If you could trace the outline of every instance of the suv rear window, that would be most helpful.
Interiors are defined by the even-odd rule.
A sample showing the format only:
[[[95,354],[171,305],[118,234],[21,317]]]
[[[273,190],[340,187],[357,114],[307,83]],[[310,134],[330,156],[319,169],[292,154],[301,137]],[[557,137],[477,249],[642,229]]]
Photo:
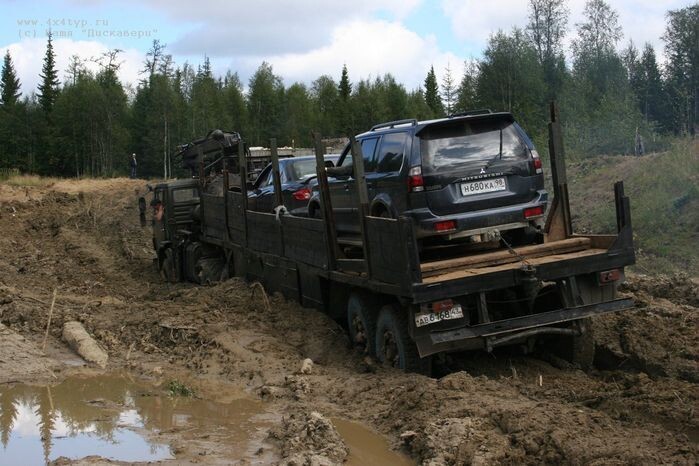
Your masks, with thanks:
[[[522,160],[528,157],[527,147],[520,137],[514,123],[502,120],[476,120],[452,122],[427,128],[420,133],[420,145],[423,169],[426,173],[451,170],[467,163],[485,162],[498,159],[507,160]]]

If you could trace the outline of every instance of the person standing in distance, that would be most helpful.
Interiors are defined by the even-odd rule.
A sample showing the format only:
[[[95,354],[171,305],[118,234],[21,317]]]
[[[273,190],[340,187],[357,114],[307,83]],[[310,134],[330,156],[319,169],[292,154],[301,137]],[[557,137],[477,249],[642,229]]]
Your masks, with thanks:
[[[137,166],[136,155],[135,153],[132,153],[132,157],[131,157],[129,165],[130,165],[130,178],[135,180],[136,176],[136,170]]]

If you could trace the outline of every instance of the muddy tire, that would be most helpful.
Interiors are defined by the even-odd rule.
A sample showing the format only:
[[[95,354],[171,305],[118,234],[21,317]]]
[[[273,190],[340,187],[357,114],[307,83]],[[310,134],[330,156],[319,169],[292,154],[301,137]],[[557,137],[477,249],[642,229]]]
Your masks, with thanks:
[[[347,306],[347,316],[348,330],[351,343],[364,354],[372,357],[376,355],[375,337],[378,312],[378,305],[373,297],[365,293],[352,292],[349,296]]]
[[[377,358],[384,365],[401,369],[407,372],[414,372],[431,375],[431,358],[420,358],[416,345],[409,336],[408,317],[408,312],[393,305],[386,305],[380,310],[377,322],[375,347]]]
[[[588,371],[593,368],[593,364],[595,352],[595,346],[591,318],[580,319],[582,334],[575,336],[569,336],[561,337],[555,341],[554,351],[558,356],[571,363],[579,367],[584,371]]]

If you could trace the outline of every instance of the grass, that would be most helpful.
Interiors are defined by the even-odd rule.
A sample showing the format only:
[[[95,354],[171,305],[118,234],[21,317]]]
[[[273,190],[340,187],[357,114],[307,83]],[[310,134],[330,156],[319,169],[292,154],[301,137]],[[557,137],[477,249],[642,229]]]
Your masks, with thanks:
[[[43,177],[36,175],[31,175],[11,174],[5,178],[0,177],[0,183],[6,184],[11,186],[20,187],[48,187],[60,180],[57,178]]]
[[[13,176],[17,176],[21,173],[18,169],[14,168],[8,168],[0,167],[0,181],[6,180],[11,177]]]
[[[615,231],[615,218],[612,185],[617,180],[624,180],[626,195],[630,198],[634,236],[638,257],[638,268],[645,273],[683,271],[694,273],[699,269],[699,253],[696,248],[696,243],[699,238],[699,141],[681,140],[673,143],[671,149],[665,152],[638,157],[591,157],[569,164],[569,188],[576,232],[610,233]]]
[[[196,393],[193,388],[177,380],[172,380],[167,384],[167,388],[169,396],[173,397],[177,396],[186,397],[195,397]]]

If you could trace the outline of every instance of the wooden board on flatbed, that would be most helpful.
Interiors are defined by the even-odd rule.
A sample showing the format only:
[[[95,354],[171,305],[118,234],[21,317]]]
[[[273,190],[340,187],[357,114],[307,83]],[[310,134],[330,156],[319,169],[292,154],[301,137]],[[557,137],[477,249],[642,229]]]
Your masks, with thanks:
[[[552,255],[580,251],[591,248],[591,239],[579,237],[567,239],[553,242],[516,248],[517,256],[508,250],[502,250],[481,254],[423,263],[420,267],[423,278],[435,276],[441,276],[447,273],[459,271],[465,268],[472,269],[511,263],[520,261],[519,256],[527,260]]]
[[[458,279],[471,276],[483,275],[508,270],[516,269],[524,265],[519,261],[499,265],[483,266],[479,264],[475,267],[464,267],[460,269],[423,278],[423,283],[427,284]],[[561,253],[526,259],[528,265],[535,266],[560,261],[573,259],[607,253],[607,249],[584,249],[584,250],[566,253]]]

